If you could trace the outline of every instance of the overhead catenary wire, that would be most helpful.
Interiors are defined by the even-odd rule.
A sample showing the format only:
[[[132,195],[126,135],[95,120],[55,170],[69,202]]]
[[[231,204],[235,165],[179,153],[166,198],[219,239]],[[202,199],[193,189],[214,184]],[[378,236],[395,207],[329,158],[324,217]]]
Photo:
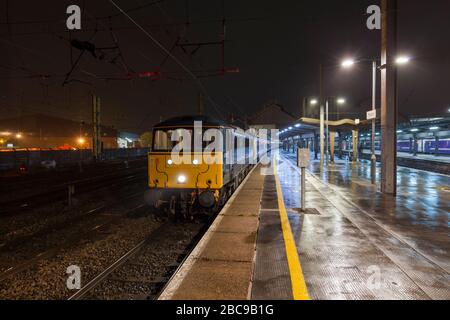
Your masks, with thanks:
[[[225,119],[218,105],[211,97],[202,83],[195,74],[176,57],[161,43],[154,37],[136,21],[127,13],[119,6],[112,0],[108,1],[114,6],[135,25],[139,29],[150,39],[163,51],[177,64],[194,80],[199,88],[203,93],[208,100],[213,106],[216,111],[222,119]]]

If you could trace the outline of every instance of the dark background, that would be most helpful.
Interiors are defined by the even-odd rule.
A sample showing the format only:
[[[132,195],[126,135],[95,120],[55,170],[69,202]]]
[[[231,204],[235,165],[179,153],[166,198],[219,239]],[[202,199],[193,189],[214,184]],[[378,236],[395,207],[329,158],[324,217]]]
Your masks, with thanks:
[[[162,118],[197,112],[199,88],[179,66],[169,59],[162,67],[164,79],[105,80],[104,77],[125,78],[127,73],[120,62],[112,63],[95,59],[89,53],[83,56],[69,83],[63,87],[64,76],[71,68],[71,52],[75,60],[80,51],[70,48],[69,37],[85,40],[91,39],[99,47],[114,46],[110,27],[116,37],[126,65],[135,72],[155,71],[166,55],[144,33],[123,16],[99,19],[119,13],[108,0],[82,1],[45,0],[41,1],[0,0],[0,117],[4,118],[29,113],[45,113],[77,120],[90,120],[90,93],[94,92],[102,98],[102,122],[112,124],[120,129],[141,132],[147,130]],[[366,7],[379,1],[353,0],[276,1],[270,0],[166,0],[129,13],[133,18],[168,49],[173,45],[178,36],[184,34],[186,40],[194,42],[219,41],[222,30],[222,18],[227,19],[225,61],[226,67],[239,67],[241,73],[201,79],[202,83],[213,101],[205,100],[206,113],[214,116],[234,114],[243,117],[259,110],[268,100],[276,100],[292,113],[299,116],[303,97],[318,95],[318,66],[320,62],[331,65],[339,63],[345,57],[368,58],[380,56],[380,32],[366,29]],[[399,52],[409,54],[413,59],[410,64],[399,69],[399,112],[405,115],[434,115],[446,113],[450,106],[450,0],[399,0]],[[361,64],[350,70],[332,68],[325,70],[325,94],[332,96],[342,95],[348,99],[341,113],[370,109],[371,83],[371,64]],[[192,70],[216,70],[221,68],[221,50],[219,46],[202,47],[195,55],[190,55],[177,48],[172,53]],[[82,9],[82,30],[69,35],[65,27],[66,9],[69,4],[79,4]],[[153,0],[114,0],[125,10],[157,1]],[[108,60],[113,58],[115,52],[106,52]]]

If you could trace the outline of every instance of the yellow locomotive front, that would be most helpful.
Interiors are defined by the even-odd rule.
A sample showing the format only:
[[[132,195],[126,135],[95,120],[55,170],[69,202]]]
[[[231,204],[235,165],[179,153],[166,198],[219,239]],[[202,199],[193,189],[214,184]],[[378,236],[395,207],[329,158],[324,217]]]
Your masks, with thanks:
[[[223,185],[223,174],[222,153],[215,153],[208,156],[206,162],[202,153],[185,153],[181,155],[184,160],[180,163],[173,158],[171,152],[150,152],[149,157],[148,169],[149,171],[149,187],[157,189],[175,189],[220,190]]]
[[[186,130],[193,135],[192,121],[190,125],[186,123],[169,123],[158,125],[153,132],[153,147],[148,156],[148,180],[149,190],[146,196],[147,203],[159,210],[174,216],[180,214],[186,217],[192,217],[192,211],[213,212],[221,203],[221,193],[224,183],[224,177],[223,152],[208,153],[198,152],[180,152],[175,158],[172,153],[174,148],[179,141],[172,141],[172,135],[178,130]]]

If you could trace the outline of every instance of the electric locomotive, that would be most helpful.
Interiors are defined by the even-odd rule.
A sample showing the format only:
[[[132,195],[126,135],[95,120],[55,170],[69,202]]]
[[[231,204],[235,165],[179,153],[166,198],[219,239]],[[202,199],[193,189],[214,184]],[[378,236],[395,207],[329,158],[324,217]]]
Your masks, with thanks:
[[[194,213],[214,213],[223,205],[243,180],[252,167],[248,158],[257,149],[256,138],[232,125],[203,116],[185,116],[170,119],[154,126],[153,131],[153,147],[148,156],[148,183],[149,189],[146,195],[146,201],[160,212],[175,217],[180,215],[188,219],[192,219]],[[182,151],[183,162],[179,163],[173,159],[173,149],[181,141],[174,136],[182,129],[190,134],[194,142],[195,135],[201,135],[201,152],[195,149],[192,141],[192,151]],[[205,141],[204,134],[211,129],[221,132],[223,150],[207,152],[207,144],[211,141]],[[197,130],[193,124],[201,120],[201,131]],[[246,159],[238,159],[242,156]]]

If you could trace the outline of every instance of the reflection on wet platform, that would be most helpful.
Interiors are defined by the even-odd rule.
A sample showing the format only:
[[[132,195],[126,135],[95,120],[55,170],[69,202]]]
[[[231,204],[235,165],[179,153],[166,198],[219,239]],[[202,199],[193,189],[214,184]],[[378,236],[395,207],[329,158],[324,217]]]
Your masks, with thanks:
[[[370,164],[363,162],[355,164],[341,161],[328,165],[322,172],[319,167],[320,161],[312,161],[307,178],[306,191],[306,204],[319,210],[320,215],[300,215],[291,209],[300,207],[299,188],[299,171],[295,166],[295,154],[282,154],[278,171],[283,190],[283,194],[287,209],[290,213],[290,219],[310,295],[314,299],[450,299],[449,218],[450,194],[442,187],[450,185],[450,177],[407,168],[399,168],[398,174],[399,192],[397,197],[385,196],[370,184]],[[369,283],[378,269],[380,271],[381,287],[372,287]]]

